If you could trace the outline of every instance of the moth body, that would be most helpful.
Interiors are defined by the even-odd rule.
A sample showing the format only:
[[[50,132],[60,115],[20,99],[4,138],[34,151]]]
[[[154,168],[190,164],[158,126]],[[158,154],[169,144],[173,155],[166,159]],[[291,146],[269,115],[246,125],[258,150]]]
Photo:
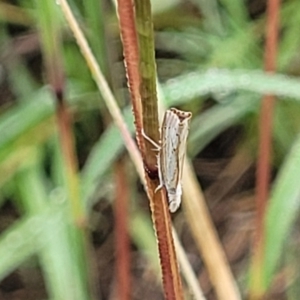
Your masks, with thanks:
[[[161,128],[161,147],[158,159],[158,167],[160,184],[158,188],[165,186],[167,193],[170,212],[175,212],[179,207],[181,203],[182,189],[181,182],[186,151],[186,145],[189,128],[189,124],[192,114],[188,112],[181,111],[175,108],[171,108],[165,112],[165,113]]]
[[[155,151],[159,151],[157,158],[158,174],[160,183],[155,192],[159,190],[160,188],[165,187],[167,193],[170,212],[175,212],[179,207],[181,203],[182,189],[181,182],[186,150],[186,144],[189,128],[189,122],[192,115],[190,112],[186,112],[171,108],[165,112],[165,113],[161,128],[161,136],[160,145],[157,144],[143,132],[144,137],[153,145],[156,147]]]

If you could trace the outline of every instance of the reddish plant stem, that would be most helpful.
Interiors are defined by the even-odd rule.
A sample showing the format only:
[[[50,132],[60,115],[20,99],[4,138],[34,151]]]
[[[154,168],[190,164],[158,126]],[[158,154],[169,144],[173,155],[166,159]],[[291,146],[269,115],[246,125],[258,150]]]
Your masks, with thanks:
[[[120,32],[123,45],[124,60],[126,69],[127,78],[133,109],[134,116],[135,118],[136,136],[138,144],[143,160],[145,159],[145,149],[144,140],[141,133],[143,121],[142,120],[142,111],[140,95],[140,84],[139,61],[139,48],[136,27],[135,23],[134,6],[133,0],[118,0],[118,11],[120,28]]]
[[[264,222],[267,199],[269,194],[270,176],[271,172],[272,130],[272,125],[275,102],[275,97],[272,95],[265,95],[263,98],[260,112],[259,127],[259,156],[257,165],[256,188],[256,206],[257,210],[256,223],[255,248],[253,266],[253,277],[256,283],[254,283],[252,292],[258,295],[263,293],[262,263],[264,258],[263,256],[264,248]],[[271,73],[275,72],[276,66],[276,60],[278,41],[279,13],[280,0],[268,0],[265,54],[264,63],[265,61],[265,71]],[[262,296],[258,296],[260,299]]]
[[[75,174],[77,171],[77,161],[73,148],[74,143],[72,134],[70,134],[72,131],[70,127],[71,127],[71,123],[70,116],[67,110],[67,108],[65,102],[61,99],[57,98],[57,119],[59,128],[60,138],[61,148],[63,152],[63,156],[67,163],[68,168],[70,168]]]
[[[116,261],[117,291],[117,298],[121,300],[130,300],[130,249],[128,231],[128,201],[129,197],[128,186],[126,178],[126,173],[125,168],[124,161],[121,160],[115,164],[116,193],[116,200],[114,204],[115,228]]]
[[[153,109],[150,114],[157,117],[146,116],[147,110],[143,111],[145,101],[152,101],[154,108],[157,104],[156,95],[152,94],[153,86],[149,87],[144,80],[148,80],[149,84],[153,82],[141,76],[139,65],[145,70],[155,69],[155,66],[148,66],[155,63],[153,53],[151,63],[146,59],[140,62],[140,56],[139,45],[142,44],[141,40],[147,38],[146,34],[150,26],[144,23],[151,22],[149,15],[151,13],[149,0],[145,2],[140,0],[135,2],[136,6],[134,8],[132,0],[118,0],[118,10],[121,36],[123,44],[125,61],[128,83],[135,117],[136,133],[138,144],[144,164],[147,193],[150,203],[155,230],[157,238],[160,257],[165,298],[169,300],[179,300],[183,299],[183,294],[174,245],[172,237],[171,222],[166,200],[163,192],[154,193],[158,185],[156,159],[152,145],[145,143],[141,133],[143,126],[147,130],[146,133],[156,132],[156,134],[150,134],[151,137],[157,137],[158,131],[158,122],[157,113],[154,114]],[[148,15],[144,18],[144,14],[140,19],[140,24],[141,33],[137,36],[136,21],[137,8],[144,9],[148,11]],[[153,46],[150,46],[148,51],[154,51]],[[144,86],[140,88],[142,78]],[[143,125],[144,121],[149,122]],[[148,159],[154,157],[155,159]],[[141,12],[146,13],[144,10]],[[143,95],[141,93],[142,89]]]
[[[80,201],[78,191],[73,188],[77,189],[78,184],[78,180],[77,176],[78,168],[77,158],[74,149],[74,138],[72,130],[72,122],[70,114],[67,107],[66,103],[62,97],[63,93],[58,93],[57,94],[55,90],[56,100],[56,115],[58,127],[59,137],[61,148],[63,154],[63,158],[65,162],[65,170],[67,178],[67,184],[69,184],[69,188],[71,195],[70,201],[72,201],[71,210],[74,221],[78,227],[82,229],[86,227],[86,219],[85,212]]]

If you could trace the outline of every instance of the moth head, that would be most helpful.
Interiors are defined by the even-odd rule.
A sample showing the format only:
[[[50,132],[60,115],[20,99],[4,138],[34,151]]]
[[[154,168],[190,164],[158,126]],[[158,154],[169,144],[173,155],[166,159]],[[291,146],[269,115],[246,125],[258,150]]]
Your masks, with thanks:
[[[191,112],[182,111],[175,108],[170,108],[170,111],[175,114],[179,118],[180,122],[189,122],[190,118],[191,120],[192,114]]]

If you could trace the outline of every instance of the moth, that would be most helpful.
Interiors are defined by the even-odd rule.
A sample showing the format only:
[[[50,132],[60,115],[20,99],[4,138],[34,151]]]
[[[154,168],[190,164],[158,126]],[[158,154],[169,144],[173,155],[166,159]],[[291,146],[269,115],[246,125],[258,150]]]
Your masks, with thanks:
[[[186,151],[186,145],[189,129],[189,123],[193,113],[179,110],[175,108],[170,108],[165,113],[161,127],[160,138],[160,145],[157,144],[144,134],[145,138],[156,147],[159,152],[157,158],[158,172],[160,183],[156,190],[157,191],[163,187],[165,187],[167,193],[170,212],[174,213],[179,207],[181,203],[182,189],[181,182]]]

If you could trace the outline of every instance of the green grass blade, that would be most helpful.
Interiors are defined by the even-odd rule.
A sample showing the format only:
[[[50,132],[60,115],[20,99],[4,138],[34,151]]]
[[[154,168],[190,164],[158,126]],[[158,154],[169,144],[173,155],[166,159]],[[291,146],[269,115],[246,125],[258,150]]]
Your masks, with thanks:
[[[293,223],[299,212],[300,204],[300,187],[299,183],[300,169],[300,136],[298,136],[278,175],[273,188],[272,193],[268,207],[266,217],[266,236],[264,264],[264,279],[267,287],[271,283],[275,270],[283,250],[285,242],[291,229]]]
[[[254,95],[244,94],[240,94],[235,97],[231,97],[232,100],[226,103],[221,103],[214,106],[206,111],[200,115],[195,117],[192,122],[191,127],[190,134],[188,142],[188,150],[191,157],[195,156],[198,153],[210,142],[219,134],[231,126],[235,124],[240,120],[246,115],[254,111],[258,108],[259,101],[258,97]]]
[[[47,241],[43,237],[45,232],[50,224],[57,224],[64,222],[63,207],[60,203],[56,205],[47,208],[35,216],[31,216],[25,217],[11,226],[4,232],[0,235],[0,254],[2,259],[0,261],[0,279],[2,279],[15,269],[27,259],[36,253],[36,251],[40,250],[47,245]],[[56,233],[53,230],[52,234],[54,237]]]
[[[124,148],[124,144],[119,131],[115,125],[111,125],[104,133],[99,140],[94,146],[82,171],[83,198],[90,203],[91,198],[95,192],[100,183],[103,176],[112,165],[114,161]],[[124,117],[129,129],[133,132],[134,128],[132,113],[130,108],[127,108],[124,113]]]
[[[0,173],[6,175],[0,177],[0,186],[7,182],[16,171],[32,154],[31,152],[34,147],[46,141],[55,132],[55,128],[53,120],[54,104],[52,96],[48,88],[42,88],[20,100],[18,104],[7,111],[0,116]],[[70,100],[70,105],[76,106],[86,100],[84,97],[72,97]]]
[[[49,296],[53,299],[86,299],[85,291],[81,279],[81,274],[77,267],[76,259],[73,255],[74,248],[72,242],[68,233],[70,224],[69,223],[68,213],[66,209],[62,209],[63,216],[63,220],[50,222],[48,219],[40,221],[47,224],[44,229],[43,233],[40,237],[40,242],[45,243],[45,247],[42,247],[37,253],[39,257],[46,281],[46,285],[48,289]],[[17,180],[22,200],[27,214],[32,216],[36,216],[50,205],[50,201],[45,188],[45,177],[39,159],[36,162],[21,170],[18,175]],[[56,201],[59,199],[50,199],[52,200]],[[27,234],[26,238],[31,238]]]
[[[220,3],[224,6],[228,13],[235,23],[236,25],[241,26],[247,24],[248,18],[247,9],[246,11],[246,6],[244,3],[244,1],[238,0],[220,0]]]
[[[163,86],[164,93],[171,102],[167,104],[181,104],[193,98],[213,93],[229,93],[235,91],[245,91],[263,94],[272,94],[276,96],[291,98],[298,101],[300,100],[300,82],[298,79],[283,75],[280,74],[270,75],[258,70],[237,70],[211,69],[204,72],[200,71],[180,76],[169,81]]]

